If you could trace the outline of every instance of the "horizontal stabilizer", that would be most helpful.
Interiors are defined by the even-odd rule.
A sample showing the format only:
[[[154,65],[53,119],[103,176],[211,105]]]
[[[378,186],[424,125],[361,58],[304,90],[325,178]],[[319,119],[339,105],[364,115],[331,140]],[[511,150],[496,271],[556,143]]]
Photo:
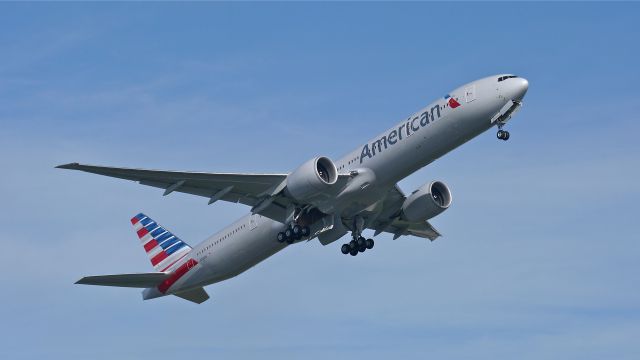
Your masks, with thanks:
[[[170,276],[170,273],[158,272],[154,272],[152,273],[144,273],[124,274],[108,275],[92,276],[84,277],[76,282],[76,284],[123,287],[142,288],[147,288],[154,287]]]
[[[191,290],[174,294],[175,295],[186,300],[199,304],[209,299],[209,296],[203,288],[201,288],[203,287]]]

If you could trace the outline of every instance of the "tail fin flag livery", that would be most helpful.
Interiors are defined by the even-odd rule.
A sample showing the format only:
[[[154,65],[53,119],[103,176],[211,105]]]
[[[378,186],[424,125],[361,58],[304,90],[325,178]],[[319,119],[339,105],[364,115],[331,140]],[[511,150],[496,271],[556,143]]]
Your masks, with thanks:
[[[90,276],[84,277],[75,283],[79,284],[122,287],[144,288],[143,299],[151,299],[172,294],[192,302],[200,304],[210,298],[202,287],[193,287],[185,289],[175,288],[177,282],[198,265],[197,261],[187,257],[192,248],[172,233],[165,229],[142,212],[130,219],[132,224],[150,261],[157,272]]]
[[[193,249],[172,233],[161,226],[142,212],[131,218],[131,223],[136,231],[142,245],[148,256],[151,263],[155,270],[161,272],[170,271],[172,266],[174,265]]]

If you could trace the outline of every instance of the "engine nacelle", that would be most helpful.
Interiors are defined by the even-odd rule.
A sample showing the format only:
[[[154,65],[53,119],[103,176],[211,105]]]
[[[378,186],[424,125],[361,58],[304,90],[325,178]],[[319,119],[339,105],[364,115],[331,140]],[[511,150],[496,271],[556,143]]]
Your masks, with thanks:
[[[451,205],[452,197],[449,188],[443,183],[439,181],[434,181],[422,186],[411,194],[404,202],[402,208],[403,217],[407,220],[416,222],[428,220],[438,215],[447,209]]]
[[[319,195],[324,191],[337,182],[338,174],[335,164],[328,157],[317,157],[306,162],[290,174],[288,176],[286,182],[286,190],[287,194],[297,200],[302,201],[311,199]]]

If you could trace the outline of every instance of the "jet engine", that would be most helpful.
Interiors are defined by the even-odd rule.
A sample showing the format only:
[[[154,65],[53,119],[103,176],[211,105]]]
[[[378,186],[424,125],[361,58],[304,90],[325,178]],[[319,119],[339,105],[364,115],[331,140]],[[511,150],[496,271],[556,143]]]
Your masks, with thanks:
[[[332,161],[326,157],[316,157],[306,162],[287,176],[286,183],[286,191],[289,196],[299,201],[309,200],[321,194],[337,182],[338,176],[336,167]]]
[[[447,209],[451,205],[452,197],[449,188],[443,183],[439,181],[434,181],[420,187],[411,194],[404,202],[402,207],[402,211],[404,219],[414,222],[426,221],[438,215]]]

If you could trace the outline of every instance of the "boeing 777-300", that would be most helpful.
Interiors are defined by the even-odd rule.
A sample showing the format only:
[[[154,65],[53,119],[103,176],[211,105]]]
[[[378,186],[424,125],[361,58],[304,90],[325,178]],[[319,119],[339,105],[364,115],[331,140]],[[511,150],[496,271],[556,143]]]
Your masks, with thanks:
[[[316,239],[323,245],[329,245],[350,232],[350,240],[341,245],[340,250],[345,255],[354,256],[374,248],[374,240],[363,236],[366,229],[374,230],[374,237],[383,232],[392,234],[394,239],[408,235],[434,240],[441,235],[428,221],[448,209],[453,199],[449,188],[442,181],[430,181],[407,195],[398,187],[397,182],[494,126],[498,128],[497,138],[507,141],[510,133],[502,128],[521,106],[523,98],[528,89],[528,80],[514,75],[504,74],[484,78],[464,85],[452,91],[335,161],[323,156],[314,157],[289,173],[264,174],[187,172],[110,167],[70,163],[57,168],[76,170],[135,181],[141,184],[164,189],[164,196],[177,191],[207,198],[210,205],[218,200],[244,204],[252,208],[249,213],[193,248],[143,213],[132,216],[131,223],[155,271],[147,273],[90,276],[79,279],[78,284],[143,288],[143,300],[172,295],[200,304],[210,297],[202,287],[234,277],[294,243]]]

